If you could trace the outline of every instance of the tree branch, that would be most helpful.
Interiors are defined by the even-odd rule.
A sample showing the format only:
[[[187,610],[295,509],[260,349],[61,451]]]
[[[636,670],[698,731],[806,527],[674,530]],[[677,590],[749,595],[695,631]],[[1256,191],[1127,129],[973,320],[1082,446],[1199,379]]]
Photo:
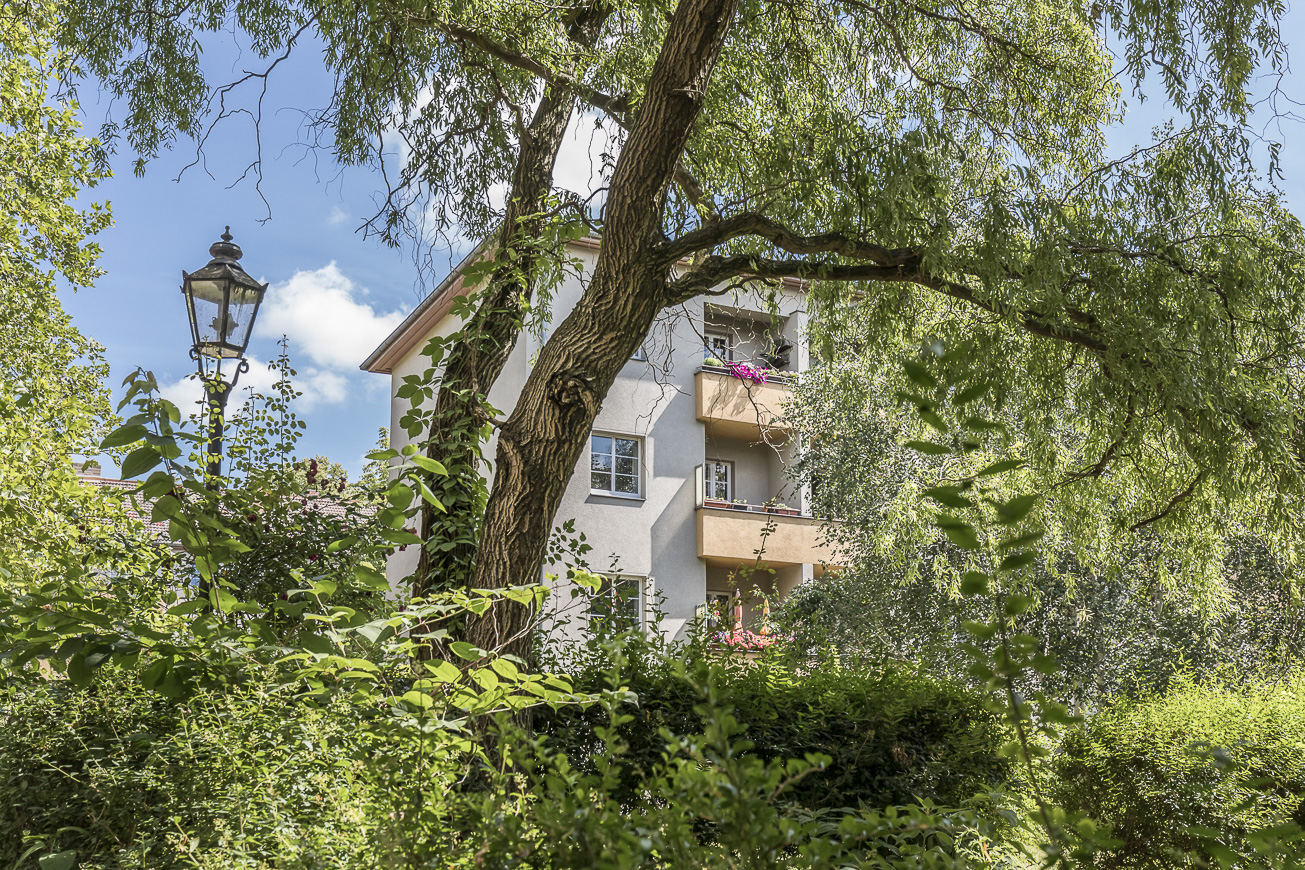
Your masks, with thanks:
[[[930,275],[913,263],[891,266],[818,262],[804,259],[780,260],[741,255],[726,257],[711,255],[678,279],[668,282],[664,304],[668,306],[682,303],[698,295],[721,295],[726,289],[714,289],[724,281],[746,275],[759,279],[777,279],[788,278],[840,282],[913,283],[1003,317],[1013,320],[1030,333],[1081,346],[1101,356],[1108,350],[1104,340],[1092,332],[1052,322],[1044,315],[1035,311],[1013,312],[994,302],[982,298],[967,285]]]
[[[1201,470],[1184,490],[1174,496],[1163,510],[1152,516],[1136,523],[1129,527],[1129,531],[1137,531],[1164,518],[1174,511],[1180,504],[1192,496],[1198,486],[1208,474],[1208,470]]]
[[[868,260],[882,266],[900,266],[910,264],[918,259],[918,251],[906,248],[890,248],[835,232],[830,232],[817,235],[801,235],[778,221],[756,213],[744,213],[707,224],[689,232],[667,244],[664,250],[667,264],[673,263],[686,256],[713,248],[730,240],[744,236],[754,236],[765,239],[778,248],[790,254],[801,255],[833,253],[856,259]]]

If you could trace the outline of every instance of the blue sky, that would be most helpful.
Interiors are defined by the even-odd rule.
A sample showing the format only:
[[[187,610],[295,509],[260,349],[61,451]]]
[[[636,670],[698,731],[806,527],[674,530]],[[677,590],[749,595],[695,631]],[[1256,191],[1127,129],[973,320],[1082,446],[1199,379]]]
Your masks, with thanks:
[[[389,415],[389,378],[359,371],[358,364],[421,298],[411,249],[393,249],[361,236],[359,225],[373,213],[378,177],[369,170],[338,168],[325,150],[316,153],[298,144],[306,137],[297,110],[327,104],[332,82],[318,64],[311,45],[277,68],[264,102],[262,199],[251,177],[235,182],[254,155],[252,126],[243,115],[226,121],[205,146],[206,163],[181,170],[196,157],[193,143],[184,140],[148,165],[144,178],[133,175],[134,156],[125,147],[113,160],[114,177],[85,195],[87,201],[110,201],[115,223],[99,236],[106,273],[93,288],[61,295],[78,328],[105,346],[114,386],[137,366],[153,371],[169,397],[180,403],[200,397],[199,385],[185,379],[193,370],[184,305],[179,290],[182,269],[193,271],[208,262],[207,249],[227,224],[244,251],[243,265],[250,274],[272,284],[250,346],[251,369],[241,383],[266,388],[272,382],[264,366],[277,355],[276,341],[285,333],[303,395],[296,408],[309,427],[300,443],[301,455],[326,454],[356,475]],[[559,164],[558,183],[573,189],[588,188],[593,157],[603,146],[583,133],[574,135]],[[1123,127],[1111,134],[1113,151],[1149,139],[1149,131],[1169,114],[1160,99],[1133,105]],[[215,83],[237,78],[247,69],[261,69],[259,59],[229,44],[207,50],[206,71]],[[1283,186],[1291,203],[1305,202],[1292,140],[1300,131],[1298,122],[1286,122],[1276,137],[1285,137]],[[81,91],[86,128],[93,133],[106,117],[124,113],[88,84]],[[1284,29],[1290,44],[1302,29],[1291,14]],[[442,264],[454,263],[464,251],[444,249],[440,254]],[[1294,75],[1281,84],[1289,97],[1298,96]]]

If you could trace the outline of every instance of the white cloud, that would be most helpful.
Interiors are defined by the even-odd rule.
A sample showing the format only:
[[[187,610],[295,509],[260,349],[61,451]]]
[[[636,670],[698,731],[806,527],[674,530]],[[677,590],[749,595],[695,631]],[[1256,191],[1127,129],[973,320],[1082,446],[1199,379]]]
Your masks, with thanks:
[[[369,353],[399,325],[405,315],[401,310],[381,314],[359,299],[368,292],[356,285],[332,263],[313,271],[298,271],[289,280],[270,287],[259,312],[255,332],[261,337],[278,338],[284,335],[291,339],[292,351],[304,353],[313,362],[326,369],[356,370]],[[323,392],[324,397],[335,389],[344,390],[342,379]]]
[[[572,191],[585,197],[607,184],[620,148],[620,142],[607,121],[592,113],[578,115],[572,120],[559,151],[554,172],[554,186]]]
[[[292,409],[299,412],[308,412],[320,405],[330,405],[344,402],[348,394],[348,381],[342,374],[310,367],[292,378],[292,387],[303,394],[294,400]],[[226,415],[231,416],[242,410],[252,392],[270,396],[279,377],[277,372],[250,355],[250,370],[239,376],[236,392],[229,401]],[[184,417],[199,412],[204,396],[202,383],[192,373],[173,382],[160,384],[159,394],[177,406]]]
[[[333,205],[327,219],[328,223],[332,226],[337,226],[346,221],[349,216],[346,212],[337,205]]]

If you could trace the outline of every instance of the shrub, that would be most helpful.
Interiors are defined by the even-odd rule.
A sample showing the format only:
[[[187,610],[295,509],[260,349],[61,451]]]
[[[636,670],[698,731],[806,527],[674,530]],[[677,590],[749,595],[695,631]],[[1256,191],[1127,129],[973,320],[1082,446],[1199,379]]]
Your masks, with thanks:
[[[1139,700],[1122,700],[1100,712],[1067,738],[1058,766],[1061,804],[1112,825],[1120,846],[1097,855],[1098,866],[1113,868],[1166,868],[1192,865],[1180,853],[1190,851],[1211,856],[1211,839],[1217,831],[1215,850],[1247,851],[1248,834],[1292,821],[1305,822],[1305,678],[1297,677],[1286,683],[1264,682],[1234,689],[1184,680],[1167,694]]]
[[[785,794],[794,803],[812,809],[898,806],[920,798],[955,807],[976,793],[1000,788],[1008,778],[1009,762],[997,754],[1005,738],[999,724],[970,691],[907,672],[862,673],[824,669],[801,675],[785,664],[767,660],[745,664],[725,660],[714,675],[722,704],[733,709],[751,754],[767,762],[817,753],[831,757],[828,766],[795,783]],[[619,729],[626,748],[618,759],[625,802],[634,802],[639,783],[665,752],[663,729],[672,734],[695,734],[708,727],[697,711],[699,676],[690,677],[674,666],[675,653],[636,644],[619,678],[639,699],[623,711],[631,717]],[[592,765],[599,745],[595,732],[606,720],[597,708],[566,707],[541,715],[537,727],[578,766]],[[600,660],[592,658],[570,675],[578,691],[599,691],[610,681]]]
[[[357,721],[348,709],[315,710],[275,696],[201,693],[181,704],[142,689],[137,675],[103,671],[89,690],[77,690],[65,681],[9,683],[0,696],[0,725],[5,736],[0,753],[0,866],[35,870],[38,856],[74,851],[78,868],[191,867],[219,854],[221,866],[312,866],[316,843],[341,857],[352,849],[367,850],[360,828],[362,809],[347,793],[361,763],[350,760],[350,744],[356,743]]]

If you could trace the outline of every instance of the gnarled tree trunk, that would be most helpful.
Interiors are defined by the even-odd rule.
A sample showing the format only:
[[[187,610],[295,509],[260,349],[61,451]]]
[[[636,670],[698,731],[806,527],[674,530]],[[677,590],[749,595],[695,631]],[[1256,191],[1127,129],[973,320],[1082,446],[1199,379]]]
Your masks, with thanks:
[[[498,439],[495,476],[483,523],[472,583],[475,588],[492,589],[537,581],[553,518],[600,406],[620,370],[651,327],[666,301],[666,286],[673,260],[665,254],[662,218],[666,195],[736,9],[736,0],[681,0],[675,11],[638,114],[618,160],[609,192],[603,238],[592,280],[578,304],[548,341]],[[467,626],[467,639],[483,648],[504,648],[521,655],[528,653],[530,613],[524,606],[503,602]]]

